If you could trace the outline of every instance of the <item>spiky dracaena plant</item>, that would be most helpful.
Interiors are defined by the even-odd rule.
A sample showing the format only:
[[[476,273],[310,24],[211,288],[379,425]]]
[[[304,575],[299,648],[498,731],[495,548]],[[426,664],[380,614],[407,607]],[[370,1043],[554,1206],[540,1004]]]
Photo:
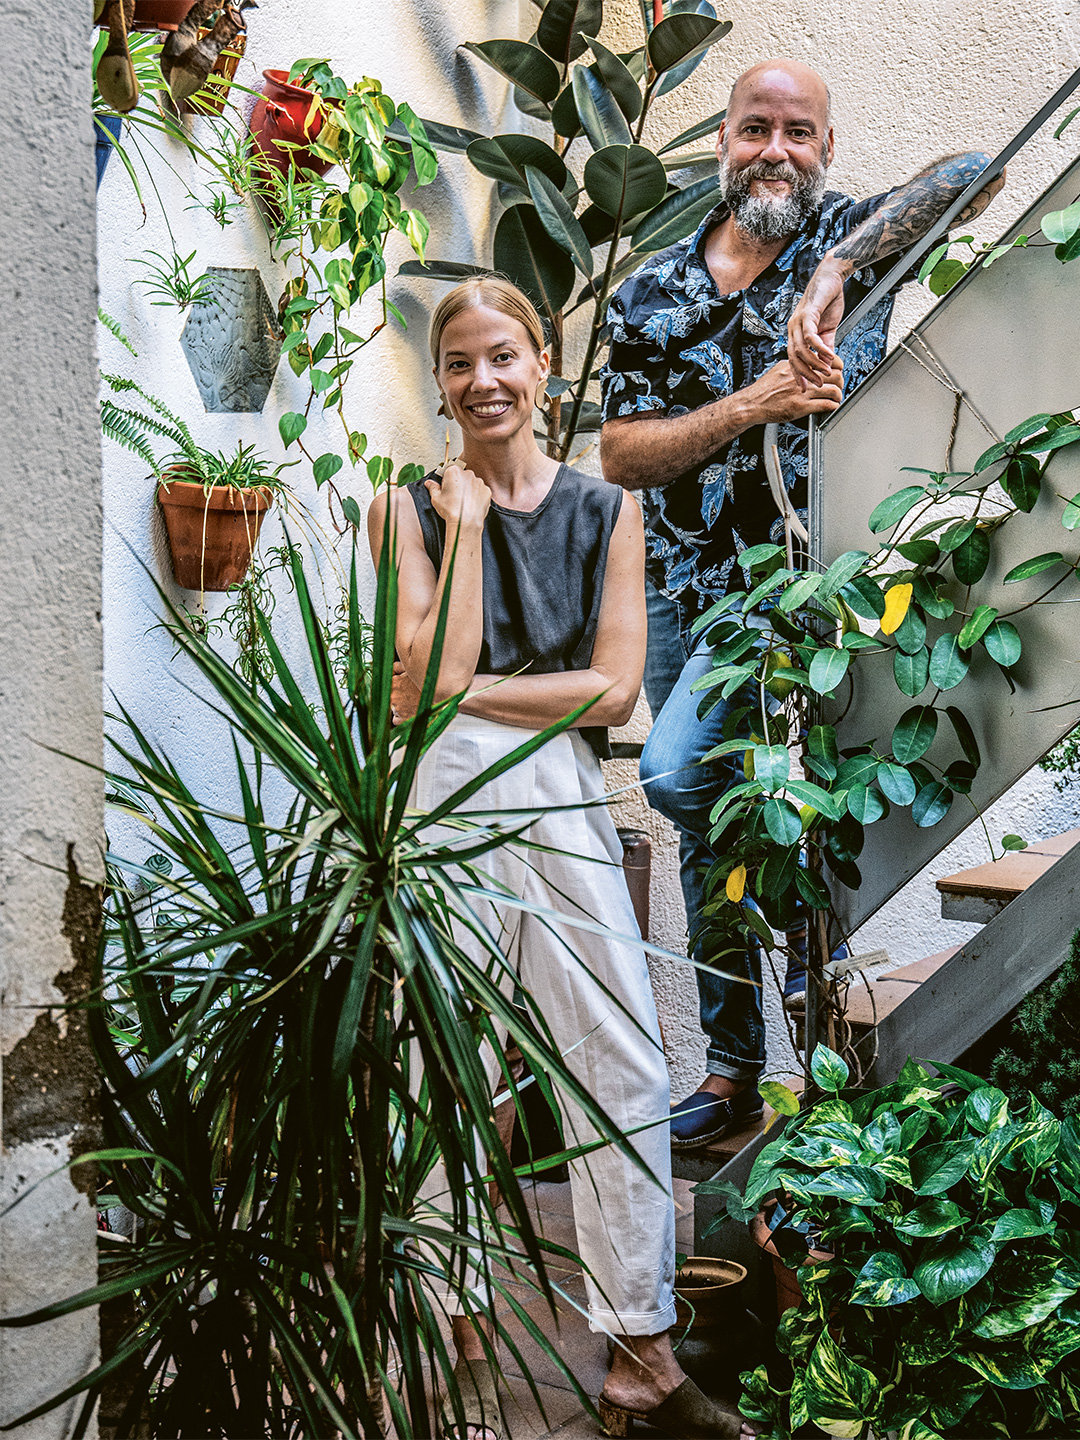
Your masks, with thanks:
[[[446,608],[416,719],[396,728],[390,721],[397,577],[384,552],[373,634],[360,620],[353,564],[346,685],[340,688],[298,557],[291,566],[318,702],[313,709],[260,614],[275,679],[250,685],[172,613],[175,639],[211,689],[234,734],[239,810],[229,814],[198,799],[167,756],[125,715],[130,742],[114,742],[126,774],[115,778],[121,806],[146,823],[160,852],[153,866],[112,860],[128,878],[107,903],[101,993],[91,1021],[104,1081],[104,1189],[136,1217],[132,1241],[105,1240],[99,1286],[10,1323],[33,1324],[97,1302],[132,1297],[130,1323],[106,1361],[50,1404],[86,1391],[81,1434],[97,1392],[122,1375],[125,1395],[109,1397],[117,1435],[135,1434],[148,1409],[154,1435],[196,1437],[431,1435],[441,1423],[424,1390],[432,1374],[447,1397],[442,1408],[462,1422],[437,1294],[440,1286],[462,1297],[468,1311],[495,1316],[496,1336],[521,1365],[521,1355],[498,1314],[515,1317],[575,1383],[522,1304],[509,1276],[555,1303],[545,1260],[568,1254],[539,1236],[496,1126],[480,1042],[510,1036],[536,1073],[581,1104],[601,1138],[551,1158],[549,1165],[602,1144],[630,1144],[575,1080],[528,995],[515,997],[504,959],[477,916],[477,897],[493,895],[483,861],[499,845],[524,843],[529,816],[467,817],[469,800],[482,786],[578,717],[541,732],[425,816],[406,804],[420,758],[456,712],[456,702],[432,702]],[[433,1217],[421,1194],[436,1158],[446,1165],[446,1187]],[[461,946],[462,924],[487,945],[480,963]],[[490,1304],[475,1298],[475,1271],[491,1285]],[[488,1185],[494,1177],[506,1208],[497,1212]],[[155,887],[137,896],[134,875]]]

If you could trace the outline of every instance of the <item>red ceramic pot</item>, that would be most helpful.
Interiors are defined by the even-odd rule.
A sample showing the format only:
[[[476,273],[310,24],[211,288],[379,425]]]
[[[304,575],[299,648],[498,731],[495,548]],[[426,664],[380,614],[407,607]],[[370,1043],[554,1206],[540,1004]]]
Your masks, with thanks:
[[[172,467],[164,473],[157,493],[164,514],[175,579],[182,588],[199,591],[225,591],[244,578],[252,558],[264,515],[273,502],[272,492],[265,488],[238,489],[230,486],[212,486],[208,493],[202,484],[180,479],[183,467]]]
[[[263,91],[252,112],[250,126],[254,146],[268,162],[285,175],[291,164],[322,176],[334,163],[314,156],[308,147],[323,127],[324,116],[318,112],[308,120],[315,94],[311,90],[289,83],[286,70],[268,69],[263,71],[264,81]],[[299,145],[299,149],[281,148],[277,142]]]
[[[136,0],[132,30],[151,30],[176,31],[179,25],[192,7],[193,0]]]

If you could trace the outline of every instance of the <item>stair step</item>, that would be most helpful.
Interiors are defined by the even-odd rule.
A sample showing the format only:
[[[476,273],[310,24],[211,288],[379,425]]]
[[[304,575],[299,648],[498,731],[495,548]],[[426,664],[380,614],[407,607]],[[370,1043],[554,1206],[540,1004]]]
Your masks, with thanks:
[[[1080,828],[1045,840],[1032,842],[1024,851],[1011,853],[998,860],[964,870],[938,880],[935,885],[942,897],[941,908],[943,918],[986,924],[1047,871],[1061,857],[1080,841]]]
[[[716,1173],[761,1133],[774,1114],[770,1107],[766,1106],[762,1119],[740,1131],[732,1133],[709,1145],[691,1151],[675,1150],[671,1152],[673,1177],[695,1183],[712,1178]],[[783,1082],[798,1094],[802,1092],[804,1081],[802,1075],[795,1077],[783,1077]]]

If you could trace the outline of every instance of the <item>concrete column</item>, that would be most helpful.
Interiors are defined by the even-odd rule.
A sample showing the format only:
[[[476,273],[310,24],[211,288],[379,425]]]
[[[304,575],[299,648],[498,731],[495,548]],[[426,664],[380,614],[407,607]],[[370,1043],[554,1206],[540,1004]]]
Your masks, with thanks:
[[[0,49],[5,56],[4,199],[0,214],[0,326],[5,374],[0,390],[0,837],[0,1063],[2,1067],[1,1211],[22,1195],[20,1205],[0,1218],[0,1315],[21,1314],[84,1289],[96,1280],[93,1168],[64,1169],[71,1157],[98,1147],[96,1079],[82,1012],[65,1008],[87,993],[95,954],[103,866],[102,777],[56,751],[101,764],[101,469],[96,409],[94,171],[87,5],[33,5],[0,0]],[[77,1379],[98,1361],[98,1320],[91,1309],[42,1326],[0,1330],[0,1423],[9,1422]],[[69,1436],[80,1401],[73,1401],[14,1432],[26,1440]]]

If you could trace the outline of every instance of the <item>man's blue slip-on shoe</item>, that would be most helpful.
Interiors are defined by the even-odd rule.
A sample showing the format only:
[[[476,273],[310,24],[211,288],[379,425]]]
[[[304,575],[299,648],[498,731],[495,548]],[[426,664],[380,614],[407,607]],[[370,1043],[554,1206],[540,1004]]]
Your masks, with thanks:
[[[673,1149],[688,1150],[712,1143],[730,1133],[745,1129],[763,1115],[763,1103],[754,1083],[750,1082],[744,1089],[730,1099],[724,1099],[705,1091],[695,1092],[673,1106],[671,1113],[671,1144]]]

